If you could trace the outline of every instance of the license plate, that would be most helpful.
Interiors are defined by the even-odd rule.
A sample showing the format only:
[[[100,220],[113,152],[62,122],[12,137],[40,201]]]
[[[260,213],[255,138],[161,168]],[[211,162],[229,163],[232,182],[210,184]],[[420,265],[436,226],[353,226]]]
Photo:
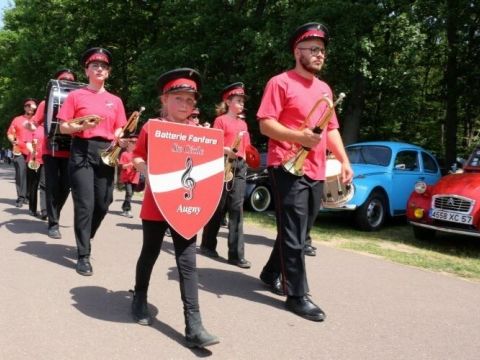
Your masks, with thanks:
[[[469,215],[460,214],[454,212],[435,209],[434,209],[430,211],[430,217],[435,219],[452,222],[464,224],[472,224],[473,222],[473,217]]]

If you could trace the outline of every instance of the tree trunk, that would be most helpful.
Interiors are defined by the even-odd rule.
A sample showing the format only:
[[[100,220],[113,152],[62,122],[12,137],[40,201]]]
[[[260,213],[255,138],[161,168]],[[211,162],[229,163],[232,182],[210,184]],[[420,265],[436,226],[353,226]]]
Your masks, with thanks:
[[[353,88],[351,93],[346,95],[349,99],[348,105],[345,112],[345,120],[342,132],[342,137],[345,145],[351,144],[357,142],[360,134],[360,121],[365,105],[365,78],[361,73],[357,73],[355,77]]]
[[[457,132],[458,113],[457,104],[458,93],[457,84],[457,37],[456,33],[457,29],[457,21],[456,0],[447,0],[447,30],[448,52],[447,66],[445,75],[446,81],[446,100],[445,137],[445,155],[446,165],[449,166],[455,162],[457,142],[456,138]]]

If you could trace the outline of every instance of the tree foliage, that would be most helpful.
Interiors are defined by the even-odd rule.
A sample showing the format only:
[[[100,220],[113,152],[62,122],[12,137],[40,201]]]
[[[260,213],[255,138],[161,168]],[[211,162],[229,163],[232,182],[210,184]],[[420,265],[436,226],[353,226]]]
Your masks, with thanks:
[[[44,98],[46,82],[59,67],[68,66],[83,74],[78,62],[81,52],[92,46],[102,46],[111,50],[114,58],[113,72],[108,84],[110,90],[123,98],[129,112],[146,105],[147,115],[154,116],[158,103],[155,83],[159,74],[176,67],[187,66],[200,70],[204,81],[200,106],[203,120],[213,120],[214,104],[219,101],[219,92],[227,84],[236,81],[245,81],[250,97],[247,116],[256,146],[265,146],[265,138],[259,135],[255,116],[265,83],[271,76],[291,67],[294,62],[286,44],[290,34],[300,24],[310,21],[322,21],[329,27],[332,38],[325,67],[320,76],[331,85],[335,93],[347,92],[347,99],[339,113],[345,143],[363,140],[402,140],[422,145],[451,160],[458,154],[463,154],[474,144],[476,131],[480,131],[479,105],[480,77],[480,3],[470,0],[447,0],[440,2],[429,0],[346,0],[303,1],[280,0],[122,0],[15,0],[15,7],[5,12],[4,27],[0,32],[0,130],[4,131],[11,119],[21,111],[22,100],[26,97]]]

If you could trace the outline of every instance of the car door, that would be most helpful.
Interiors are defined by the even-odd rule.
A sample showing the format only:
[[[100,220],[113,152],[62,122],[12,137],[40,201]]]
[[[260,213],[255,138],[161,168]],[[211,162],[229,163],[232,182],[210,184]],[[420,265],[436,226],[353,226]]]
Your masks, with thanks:
[[[438,181],[441,176],[439,167],[436,161],[431,155],[424,151],[421,151],[421,158],[422,162],[423,172],[424,181],[429,185],[433,185]]]
[[[409,196],[414,189],[415,183],[423,178],[423,174],[421,171],[419,150],[402,150],[397,153],[393,164],[392,177],[392,193],[390,199],[390,205],[394,215],[405,213],[407,201]]]

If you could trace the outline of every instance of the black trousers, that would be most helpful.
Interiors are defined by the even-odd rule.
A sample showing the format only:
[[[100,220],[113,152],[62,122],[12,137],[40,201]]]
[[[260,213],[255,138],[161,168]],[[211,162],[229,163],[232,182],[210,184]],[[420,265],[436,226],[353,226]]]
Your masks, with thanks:
[[[24,155],[14,155],[13,160],[15,172],[15,180],[17,195],[17,201],[24,201],[27,197],[27,172],[26,159]]]
[[[185,310],[199,311],[198,290],[198,277],[196,265],[196,236],[188,240],[179,235],[173,228],[170,228],[175,251],[175,256],[180,282],[179,281],[182,302]],[[153,268],[158,257],[161,249],[166,229],[170,226],[164,221],[154,221],[142,220],[143,230],[143,243],[141,252],[136,266],[135,291],[147,293]]]
[[[314,219],[312,215],[318,213],[323,189],[323,182],[312,180],[305,176],[300,177],[290,174],[279,167],[269,169],[269,173],[275,198],[275,206],[277,226],[277,238],[269,259],[263,270],[266,273],[282,275],[283,287],[286,294],[290,296],[304,296],[309,291],[306,273],[304,249],[308,229],[313,225]]]
[[[69,163],[69,172],[74,209],[74,228],[78,253],[79,257],[89,256],[91,252],[91,240],[94,236],[107,212],[109,206],[113,200],[113,192],[114,168],[104,164],[99,154],[109,146],[111,142],[106,140],[88,139],[89,140],[75,138],[72,140],[71,153]]]
[[[68,197],[70,190],[70,184],[68,172],[68,168],[69,158],[64,158],[54,157],[50,155],[44,155],[43,157],[45,173],[46,193],[46,206],[48,218],[48,228],[58,229],[59,225],[59,220],[61,211]]]
[[[131,183],[125,183],[125,197],[124,201],[122,205],[122,210],[125,211],[130,211],[131,209],[131,201],[133,194],[133,184]]]
[[[215,251],[217,244],[217,238],[221,223],[226,212],[228,212],[229,221],[228,226],[228,258],[231,260],[238,260],[244,258],[243,210],[246,182],[246,174],[247,168],[244,160],[236,160],[233,167],[234,177],[231,182],[225,183],[220,202],[213,216],[203,229],[201,246]]]
[[[44,165],[41,165],[37,171],[27,168],[27,176],[29,180],[29,191],[28,189],[29,197],[29,210],[35,213],[37,212],[38,197],[40,197],[40,209],[42,213],[46,212],[46,201],[45,174]]]

